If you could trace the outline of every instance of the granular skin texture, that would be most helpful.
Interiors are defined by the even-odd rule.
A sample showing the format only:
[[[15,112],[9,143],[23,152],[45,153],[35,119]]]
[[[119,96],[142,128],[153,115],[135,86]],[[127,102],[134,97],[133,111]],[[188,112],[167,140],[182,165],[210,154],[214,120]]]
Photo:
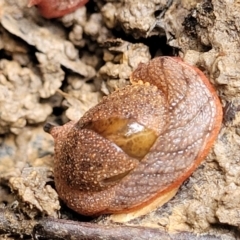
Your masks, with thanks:
[[[159,57],[146,64],[140,64],[131,76],[132,85],[126,87],[107,96],[96,106],[91,109],[77,122],[71,122],[61,127],[53,127],[48,130],[55,139],[55,167],[54,171],[56,187],[60,197],[70,208],[84,215],[97,215],[103,213],[111,213],[126,212],[140,208],[160,196],[179,186],[186,179],[205,157],[209,151],[218,133],[221,124],[222,114],[221,106],[215,91],[201,71],[184,63],[179,58]],[[155,131],[157,139],[146,155],[140,160],[130,157],[113,142],[90,129],[86,128],[87,124],[110,118],[123,119],[134,119],[134,121]]]

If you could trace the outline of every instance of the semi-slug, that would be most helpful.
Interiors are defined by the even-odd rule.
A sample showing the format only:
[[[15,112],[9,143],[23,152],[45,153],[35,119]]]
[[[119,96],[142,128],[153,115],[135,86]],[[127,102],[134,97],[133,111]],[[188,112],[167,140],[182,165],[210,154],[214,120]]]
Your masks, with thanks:
[[[104,213],[116,213],[129,212],[141,208],[174,191],[188,178],[206,156],[214,142],[220,129],[222,118],[222,109],[218,96],[206,77],[200,70],[185,63],[180,58],[170,57],[158,57],[145,64],[139,64],[138,68],[132,73],[130,79],[132,84],[114,92],[105,98],[97,105],[91,109],[77,122],[72,121],[62,126],[45,125],[45,131],[49,132],[55,140],[55,150],[54,171],[56,188],[60,197],[70,208],[83,215],[98,215]]]
[[[88,0],[29,0],[28,6],[30,7],[36,5],[38,8],[42,16],[46,18],[54,18],[61,17],[73,11],[82,6],[88,2]]]

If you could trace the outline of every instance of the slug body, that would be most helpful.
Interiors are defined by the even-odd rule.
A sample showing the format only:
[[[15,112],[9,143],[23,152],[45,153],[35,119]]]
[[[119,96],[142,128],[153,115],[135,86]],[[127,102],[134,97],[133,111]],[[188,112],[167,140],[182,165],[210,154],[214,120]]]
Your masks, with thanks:
[[[82,6],[88,2],[88,0],[29,0],[28,6],[30,7],[36,5],[38,8],[42,16],[46,18],[54,18],[61,17],[67,14],[72,12],[78,8]]]
[[[54,171],[56,188],[60,197],[70,208],[83,215],[98,215],[104,213],[119,213],[132,211],[144,207],[164,195],[179,187],[182,183],[197,167],[208,153],[220,129],[222,117],[222,109],[217,94],[207,79],[201,71],[183,62],[179,58],[167,57],[158,57],[145,64],[140,64],[131,76],[131,85],[117,91],[106,97],[97,105],[91,109],[77,122],[70,122],[61,127],[48,125],[45,130],[50,132],[55,140],[55,167]]]

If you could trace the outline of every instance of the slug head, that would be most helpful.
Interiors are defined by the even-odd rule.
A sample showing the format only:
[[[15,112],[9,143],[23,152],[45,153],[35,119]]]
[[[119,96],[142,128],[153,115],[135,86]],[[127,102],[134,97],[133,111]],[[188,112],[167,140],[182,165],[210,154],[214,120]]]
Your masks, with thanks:
[[[147,154],[157,138],[156,133],[152,130],[147,128],[131,119],[127,119],[109,118],[83,124],[70,122],[62,127],[58,127],[48,123],[44,126],[44,130],[52,135],[55,139],[55,177],[60,179],[60,183],[63,179],[70,187],[85,191],[101,191],[115,185],[130,173],[130,171],[136,167],[144,156]]]
[[[111,95],[112,99],[108,97],[96,106],[88,111],[78,122],[71,122],[60,127],[54,127],[49,124],[45,126],[45,130],[51,133],[55,140],[55,170],[54,168],[57,189],[60,184],[66,184],[72,189],[77,189],[84,192],[88,191],[93,192],[102,191],[114,186],[127,177],[132,170],[136,168],[154,144],[158,136],[159,126],[163,126],[164,113],[164,109],[158,106],[162,100],[162,96],[154,86],[149,86],[140,85],[136,86],[129,86],[121,90],[123,100],[119,98],[117,93]],[[146,100],[149,102],[146,106]]]

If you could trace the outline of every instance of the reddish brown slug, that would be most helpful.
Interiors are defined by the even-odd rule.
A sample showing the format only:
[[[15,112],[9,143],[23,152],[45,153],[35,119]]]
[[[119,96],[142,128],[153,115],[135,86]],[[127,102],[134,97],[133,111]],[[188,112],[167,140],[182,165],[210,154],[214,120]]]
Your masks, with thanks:
[[[56,188],[60,197],[70,208],[83,215],[98,215],[104,213],[117,213],[128,212],[142,208],[159,198],[168,194],[179,187],[182,183],[198,166],[208,153],[220,129],[222,118],[222,108],[216,92],[202,72],[198,69],[185,63],[180,58],[168,57],[158,57],[145,64],[139,64],[138,68],[131,74],[131,85],[117,91],[106,97],[97,105],[91,109],[77,122],[72,121],[62,126],[54,126],[46,123],[45,130],[55,138],[55,150],[54,171]]]
[[[88,0],[29,0],[28,6],[30,7],[36,5],[38,8],[42,16],[46,18],[54,18],[61,17],[67,14],[72,12],[78,8],[82,6],[88,2]]]

